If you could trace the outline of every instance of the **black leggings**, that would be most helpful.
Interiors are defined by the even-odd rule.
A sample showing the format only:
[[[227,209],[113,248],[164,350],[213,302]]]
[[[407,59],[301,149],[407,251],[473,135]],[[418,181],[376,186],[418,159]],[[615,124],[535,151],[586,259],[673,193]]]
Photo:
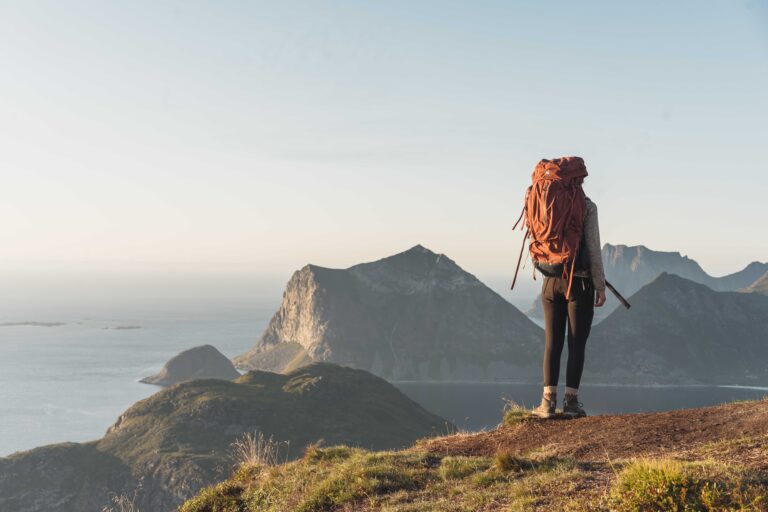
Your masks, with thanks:
[[[595,291],[591,279],[574,277],[572,285],[570,301],[566,299],[568,280],[560,277],[545,277],[542,287],[542,305],[545,323],[545,334],[546,342],[543,363],[544,386],[557,386],[560,368],[560,359],[564,344],[567,324],[568,355],[566,377],[566,387],[579,388],[584,363],[585,347],[591,328],[594,312]]]

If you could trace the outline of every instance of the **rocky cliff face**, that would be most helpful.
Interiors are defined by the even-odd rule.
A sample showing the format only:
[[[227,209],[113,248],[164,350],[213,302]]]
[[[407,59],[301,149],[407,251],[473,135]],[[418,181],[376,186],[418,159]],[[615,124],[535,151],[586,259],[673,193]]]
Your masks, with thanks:
[[[664,273],[631,297],[632,310],[617,309],[595,328],[588,342],[585,380],[593,382],[652,383],[688,383],[766,385],[768,376],[768,296],[734,292],[717,292],[708,287],[672,274]]]
[[[296,458],[303,454],[304,447],[321,439],[328,445],[345,444],[376,449],[390,449],[406,446],[418,439],[453,427],[444,420],[426,411],[387,382],[366,372],[322,363],[317,363],[285,375],[253,371],[232,382],[221,380],[197,380],[175,385],[137,403],[122,414],[102,439],[87,443],[67,443],[42,447],[0,459],[0,510],[20,512],[68,512],[101,511],[117,495],[133,496],[138,510],[158,512],[170,511],[205,487],[228,476],[232,470],[231,443],[245,433],[260,432],[280,443],[280,458]]]
[[[708,283],[713,280],[700,266],[697,262],[677,252],[654,251],[642,246],[611,245],[606,243],[602,250],[602,254],[607,278],[616,286],[620,286],[623,291],[630,295],[636,292],[664,272],[677,275],[695,282]]]
[[[294,273],[285,290],[282,305],[253,349],[234,360],[241,368],[286,371],[312,361],[328,361],[367,370],[389,379],[446,380],[517,378],[538,375],[542,331],[513,306],[447,257],[417,245],[409,250],[384,259],[343,269],[331,269],[309,265]]]
[[[169,360],[158,374],[142,379],[140,382],[162,386],[168,386],[178,383],[196,379],[214,379],[233,380],[241,376],[229,359],[211,345],[203,345],[183,351]]]
[[[643,246],[633,246],[604,244],[602,254],[606,277],[625,297],[629,297],[664,272],[674,274],[697,283],[703,284],[716,291],[734,291],[750,285],[768,270],[768,263],[752,262],[739,272],[720,277],[713,277],[706,273],[697,262],[677,252],[654,251]],[[618,307],[620,303],[607,291],[607,301],[604,307],[595,311],[596,320],[601,320]],[[536,318],[542,318],[540,297],[538,297],[527,314]]]

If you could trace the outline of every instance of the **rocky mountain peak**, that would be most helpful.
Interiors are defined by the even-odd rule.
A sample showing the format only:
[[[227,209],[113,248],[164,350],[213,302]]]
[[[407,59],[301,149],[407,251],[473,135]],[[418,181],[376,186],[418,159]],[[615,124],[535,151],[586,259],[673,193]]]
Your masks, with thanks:
[[[388,265],[392,266],[396,265],[400,268],[407,267],[429,267],[449,263],[454,265],[458,270],[462,270],[455,263],[443,254],[438,254],[419,244],[417,244],[409,249],[374,261],[355,265],[349,268],[358,268],[372,266],[383,266]]]
[[[592,359],[584,374],[589,380],[655,383],[673,382],[752,385],[765,381],[768,375],[764,362],[768,356],[764,336],[768,329],[768,298],[759,294],[718,291],[670,272],[661,272],[656,278],[628,299],[632,304],[632,310],[617,309],[593,329],[589,342],[601,348],[600,356]]]
[[[768,271],[768,263],[753,261],[741,271],[721,278],[730,282],[732,289],[743,288],[750,286],[765,275]]]
[[[609,265],[617,263],[628,267],[635,271],[641,266],[656,267],[660,265],[674,265],[684,267],[690,272],[705,274],[697,262],[682,254],[678,251],[658,251],[650,249],[643,245],[630,246],[626,245],[613,245],[606,243],[603,247],[602,252],[605,263]]]
[[[541,331],[513,306],[445,255],[436,253],[419,244],[407,250],[372,262],[355,265],[346,269],[332,269],[309,265],[294,273],[283,296],[283,302],[254,348],[234,360],[240,368],[286,372],[315,361],[327,361],[367,370],[386,378],[426,380],[469,379],[493,379],[536,367],[534,353]]]
[[[435,255],[435,253],[420,244],[419,243],[401,254],[412,253],[427,253],[433,255]]]
[[[417,293],[437,289],[455,289],[468,286],[483,286],[477,278],[460,267],[451,259],[445,255],[436,253],[420,245],[417,245],[405,251],[376,261],[356,265],[349,268],[349,272],[368,285],[378,290],[403,293]]]
[[[711,290],[706,286],[687,279],[683,278],[676,274],[668,272],[661,272],[650,284],[649,288],[663,289],[666,288],[681,288]]]

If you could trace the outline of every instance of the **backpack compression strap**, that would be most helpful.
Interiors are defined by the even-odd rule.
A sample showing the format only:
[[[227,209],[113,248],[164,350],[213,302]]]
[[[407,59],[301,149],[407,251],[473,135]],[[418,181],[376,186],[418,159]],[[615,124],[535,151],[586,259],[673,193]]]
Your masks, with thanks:
[[[526,243],[526,241],[529,236],[530,232],[526,231],[522,242],[518,260],[512,284],[510,289],[514,289],[514,288],[519,271],[523,253]]]
[[[514,231],[520,223],[521,232],[525,226],[526,222],[525,216],[527,208],[528,196],[532,188],[529,186],[526,191],[523,208],[519,217],[512,229]],[[526,230],[522,243],[516,268],[512,284],[510,289],[514,289],[514,288],[519,271],[523,253],[526,243],[526,241],[530,235],[530,230]],[[534,272],[534,279],[535,277],[535,270]]]

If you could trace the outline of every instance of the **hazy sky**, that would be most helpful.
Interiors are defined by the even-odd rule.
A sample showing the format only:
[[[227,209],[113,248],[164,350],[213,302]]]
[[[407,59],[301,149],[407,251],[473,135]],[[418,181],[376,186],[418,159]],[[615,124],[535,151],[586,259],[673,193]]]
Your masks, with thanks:
[[[68,271],[258,273],[284,276],[308,262],[341,267],[395,253],[418,243],[445,253],[478,276],[511,274],[521,235],[509,231],[519,212],[533,166],[540,158],[571,154],[583,155],[588,165],[587,193],[598,203],[604,241],[682,251],[715,275],[734,271],[753,260],[768,260],[768,166],[768,9],[762,1],[621,2],[401,1],[0,1],[0,262],[6,272]]]

